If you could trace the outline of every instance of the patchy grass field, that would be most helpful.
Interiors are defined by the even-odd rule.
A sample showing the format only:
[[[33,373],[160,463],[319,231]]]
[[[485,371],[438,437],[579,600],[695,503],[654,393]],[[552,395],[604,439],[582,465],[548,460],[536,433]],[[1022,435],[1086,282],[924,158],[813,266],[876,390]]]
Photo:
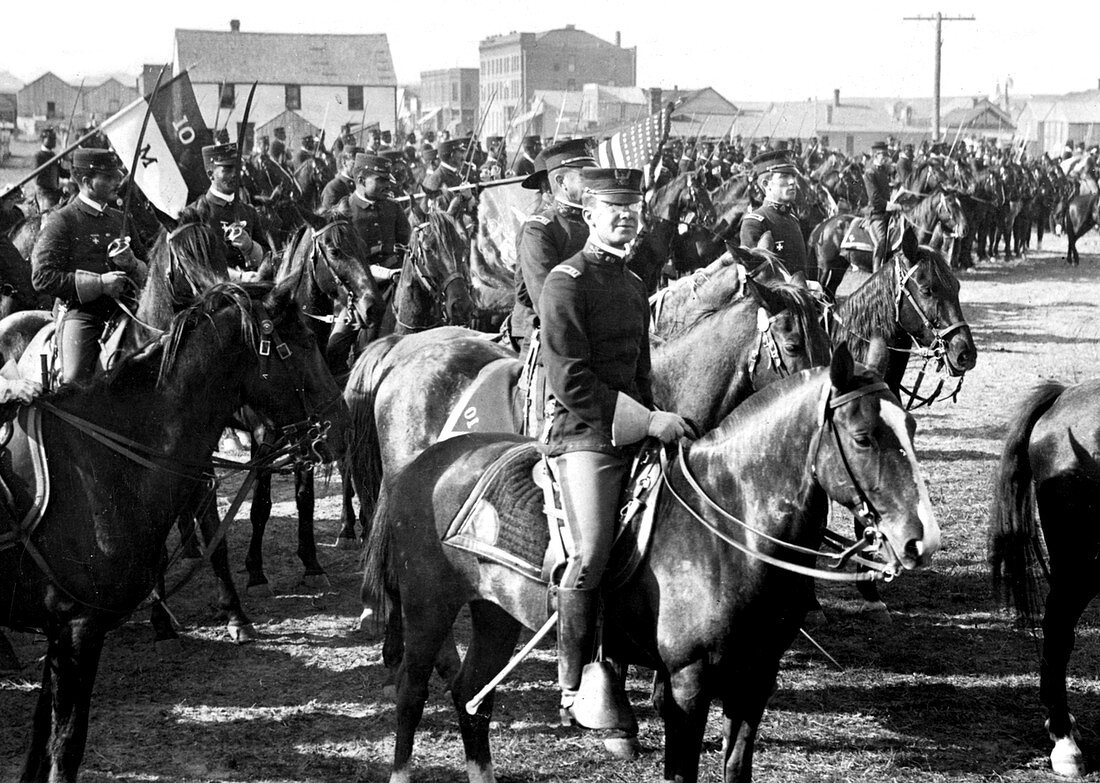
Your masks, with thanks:
[[[1086,259],[1079,271],[1066,269],[1058,252],[1037,253],[1026,262],[992,263],[963,276],[962,298],[980,350],[978,367],[968,376],[958,404],[942,403],[918,413],[918,447],[944,533],[944,547],[930,571],[905,575],[884,589],[893,621],[877,626],[856,614],[849,587],[822,588],[831,623],[813,635],[845,668],[839,672],[802,639],[784,659],[779,688],[765,716],[756,757],[756,779],[763,781],[1046,781],[1048,748],[1037,692],[1038,642],[999,608],[984,566],[984,529],[988,495],[1006,421],[1016,401],[1038,380],[1051,377],[1074,381],[1097,373],[1100,363],[1100,259],[1095,235],[1081,246]],[[82,781],[382,781],[388,778],[394,710],[382,697],[381,636],[353,630],[359,610],[356,554],[322,547],[332,586],[319,592],[297,586],[300,567],[294,557],[292,487],[282,478],[267,549],[269,574],[275,581],[276,597],[246,599],[262,640],[241,648],[227,641],[213,612],[211,578],[204,572],[172,604],[187,629],[181,655],[161,661],[154,651],[143,614],[109,637],[98,679]],[[629,683],[642,725],[643,756],[635,762],[611,761],[595,738],[556,726],[555,664],[549,648],[539,650],[501,690],[493,735],[497,774],[504,781],[660,781],[662,730],[648,701],[648,682],[639,676]],[[25,747],[43,643],[29,635],[12,636],[26,667],[18,676],[0,680],[0,781],[15,779]],[[464,781],[463,755],[449,699],[436,682],[418,736],[419,781]],[[1100,761],[1100,624],[1095,610],[1082,623],[1072,666],[1071,699],[1088,754]],[[340,486],[335,482],[319,489],[318,536],[323,543],[335,538]],[[720,726],[714,708],[702,758],[703,780],[720,780]],[[242,562],[248,525],[240,522],[231,535],[233,562]],[[1048,239],[1048,247],[1064,251],[1064,243]]]

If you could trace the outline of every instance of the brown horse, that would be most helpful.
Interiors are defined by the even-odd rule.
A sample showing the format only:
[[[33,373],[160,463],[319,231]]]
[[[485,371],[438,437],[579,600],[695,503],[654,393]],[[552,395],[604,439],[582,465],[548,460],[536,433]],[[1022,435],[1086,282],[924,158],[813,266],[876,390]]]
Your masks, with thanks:
[[[1080,261],[1079,253],[1077,249],[1077,241],[1099,222],[1097,212],[1100,207],[1100,193],[1094,183],[1082,183],[1080,190],[1077,194],[1068,199],[1065,204],[1065,233],[1067,240],[1067,251],[1066,262],[1072,266],[1079,266]]]
[[[807,572],[832,500],[866,515],[894,572],[925,565],[939,545],[939,534],[911,440],[912,422],[880,382],[854,374],[852,360],[844,349],[834,355],[831,367],[800,372],[753,395],[699,441],[683,444],[664,474],[651,547],[636,572],[621,585],[603,585],[603,646],[614,658],[655,669],[654,703],[665,725],[664,778],[689,783],[698,780],[701,749],[710,701],[720,698],[724,714],[723,779],[726,783],[750,781],[757,729],[775,685],[780,659],[795,637],[806,610]],[[483,473],[506,451],[535,462],[538,449],[512,436],[466,435],[430,446],[399,476],[371,534],[368,551],[368,587],[375,596],[400,597],[407,650],[398,676],[393,783],[410,781],[414,735],[428,695],[428,680],[460,609],[469,604],[474,636],[452,688],[471,783],[495,781],[489,742],[493,694],[468,714],[467,703],[509,659],[522,628],[538,629],[547,621],[546,585],[475,554],[443,545],[441,539]],[[518,472],[495,490],[505,502],[535,490],[528,473]],[[545,528],[546,522],[526,513],[516,528]]]
[[[678,281],[660,293],[660,310],[652,325],[654,340],[652,360],[655,402],[693,420],[700,427],[710,427],[755,389],[784,374],[826,362],[829,342],[817,320],[818,307],[805,289],[782,285],[771,287],[748,281],[736,263],[715,262],[702,274]],[[355,422],[352,474],[361,505],[359,518],[365,532],[385,476],[394,476],[438,437],[457,402],[487,364],[501,358],[518,359],[510,349],[465,330],[447,329],[371,345],[358,361],[346,385],[345,398]],[[341,537],[354,540],[353,516],[348,516]]]
[[[0,528],[16,534],[18,542],[0,552],[0,624],[45,633],[48,646],[22,781],[75,781],[84,752],[92,690],[105,633],[125,620],[150,592],[160,571],[166,536],[181,510],[192,506],[204,489],[211,458],[223,427],[241,402],[254,406],[282,426],[292,426],[319,414],[332,422],[333,453],[341,449],[344,415],[336,384],[288,292],[255,285],[246,288],[223,284],[210,290],[173,320],[165,336],[134,357],[121,360],[111,372],[85,385],[70,385],[42,398],[42,439],[51,458],[48,467],[52,501],[33,530],[25,529],[13,508]],[[11,477],[7,482],[19,510],[34,497],[34,487]],[[261,335],[288,350],[261,355]]]

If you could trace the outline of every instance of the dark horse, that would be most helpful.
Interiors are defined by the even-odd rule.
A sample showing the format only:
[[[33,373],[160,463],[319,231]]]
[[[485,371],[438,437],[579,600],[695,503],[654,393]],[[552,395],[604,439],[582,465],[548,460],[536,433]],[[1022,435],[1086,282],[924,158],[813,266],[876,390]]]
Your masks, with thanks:
[[[1097,188],[1095,181],[1082,179],[1079,192],[1067,199],[1065,206],[1065,232],[1067,240],[1067,253],[1066,260],[1069,265],[1079,266],[1080,262],[1077,241],[1098,223],[1097,211],[1100,207],[1100,192]]]
[[[658,314],[653,318],[653,387],[658,404],[692,419],[699,427],[710,428],[753,390],[788,372],[795,372],[828,360],[828,339],[816,320],[819,310],[804,288],[781,285],[769,287],[747,280],[736,263],[714,262],[701,274],[682,279],[662,291]],[[361,503],[360,520],[365,531],[385,476],[394,476],[438,437],[453,409],[484,366],[503,357],[519,361],[511,350],[465,330],[449,329],[373,344],[357,363],[346,386],[345,397],[356,426],[351,442],[352,472]],[[349,523],[340,535],[355,538]]]
[[[468,325],[476,312],[471,279],[469,239],[459,220],[442,210],[432,210],[425,222],[415,226],[400,274],[394,287],[392,306],[387,309],[382,321],[380,335],[413,333],[447,324]]]
[[[1100,435],[1100,380],[1095,379],[1071,386],[1049,381],[1035,388],[1016,411],[1010,423],[995,486],[990,517],[990,561],[995,577],[1006,579],[1018,614],[1033,626],[1041,596],[1034,569],[1039,566],[1050,584],[1042,620],[1043,635],[1039,696],[1049,715],[1045,726],[1055,744],[1050,757],[1055,773],[1078,778],[1086,772],[1086,760],[1079,746],[1075,720],[1069,712],[1066,685],[1067,668],[1075,640],[1075,628],[1086,607],[1100,591],[1100,575],[1095,564],[1100,552],[1100,527],[1096,524],[1100,510]],[[1042,555],[1044,541],[1049,565]]]
[[[637,570],[623,585],[604,585],[603,647],[617,659],[655,669],[654,703],[665,725],[664,778],[691,783],[695,782],[710,702],[719,697],[724,713],[723,781],[750,781],[757,729],[775,684],[779,662],[803,620],[809,577],[789,570],[812,565],[831,500],[850,508],[871,508],[882,553],[897,571],[923,566],[939,546],[939,532],[915,458],[911,437],[912,421],[879,381],[854,374],[850,356],[843,349],[833,356],[832,366],[798,373],[754,394],[699,441],[683,444],[664,474],[651,547]],[[396,710],[397,730],[391,783],[408,782],[415,733],[428,695],[428,677],[461,607],[470,604],[472,641],[452,689],[471,782],[494,781],[489,740],[493,695],[470,716],[464,706],[509,659],[522,628],[538,629],[547,620],[546,585],[468,552],[444,546],[440,540],[481,475],[506,451],[525,450],[531,463],[537,459],[537,447],[514,436],[469,435],[437,443],[420,455],[397,479],[369,540],[368,579],[374,594],[400,598],[407,651],[399,673]],[[520,473],[498,492],[510,499],[533,490],[530,479]],[[517,524],[545,526],[533,513]]]
[[[22,781],[75,781],[84,752],[92,690],[105,633],[125,620],[149,593],[160,571],[166,535],[181,509],[192,506],[205,488],[205,477],[222,428],[240,404],[250,404],[286,427],[320,413],[333,421],[334,452],[341,447],[343,415],[338,389],[287,291],[261,286],[220,285],[174,319],[165,335],[139,354],[119,362],[111,372],[85,385],[70,385],[42,398],[42,439],[53,457],[48,466],[52,501],[32,533],[19,526],[18,543],[0,552],[0,622],[9,627],[41,631],[49,640]],[[263,333],[291,350],[262,357],[257,348]],[[34,488],[14,479],[8,483],[19,507],[34,495]],[[101,438],[89,437],[94,427]]]
[[[810,234],[807,243],[807,250],[818,269],[818,277],[829,296],[834,297],[849,267],[855,267],[868,272],[873,271],[873,252],[859,249],[843,249],[842,243],[852,222],[858,219],[856,215],[837,215],[818,224]],[[926,195],[900,194],[896,201],[902,217],[892,219],[893,228],[898,232],[911,227],[919,244],[931,244],[938,229],[947,231],[957,237],[966,235],[968,226],[959,198],[954,192],[938,190]],[[892,231],[887,238],[893,242],[898,235]]]

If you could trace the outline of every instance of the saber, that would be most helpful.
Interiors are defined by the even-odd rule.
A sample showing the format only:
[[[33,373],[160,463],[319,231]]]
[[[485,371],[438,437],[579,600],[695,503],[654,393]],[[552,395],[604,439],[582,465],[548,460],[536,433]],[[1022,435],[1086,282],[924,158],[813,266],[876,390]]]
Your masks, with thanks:
[[[248,122],[252,103],[257,83],[255,80],[250,89],[241,123],[241,129],[237,139],[236,171],[238,180],[237,185],[236,195],[239,196],[243,178],[241,169],[244,141],[244,136],[248,131]]]
[[[130,181],[125,200],[119,237],[119,241],[126,242],[127,228],[134,192],[137,187],[136,177],[137,173],[137,167],[141,159],[142,145],[152,111],[164,73],[168,66],[167,62],[162,67],[154,84],[153,89],[148,100],[146,109],[129,170]]]
[[[82,78],[78,91],[75,97],[69,117],[65,135],[65,143],[68,144],[72,129],[76,108],[82,94],[83,88],[86,80]]]
[[[522,150],[523,141],[527,134],[534,116],[533,112],[525,122],[524,127],[512,157],[511,163],[508,169],[510,171],[514,171],[514,167]],[[544,104],[544,99],[540,96],[532,112],[536,109],[540,110]]]
[[[556,624],[559,613],[555,610],[544,624],[498,674],[493,677],[477,694],[466,703],[465,708],[468,714],[475,715],[482,703],[501,682],[517,667]]]

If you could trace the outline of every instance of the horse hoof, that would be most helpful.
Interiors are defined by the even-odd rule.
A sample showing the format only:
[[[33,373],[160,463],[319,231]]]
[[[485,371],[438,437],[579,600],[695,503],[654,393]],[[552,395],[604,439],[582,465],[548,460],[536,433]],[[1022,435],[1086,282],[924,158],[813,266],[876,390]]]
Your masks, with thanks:
[[[386,683],[382,689],[382,698],[388,701],[395,702],[397,697],[396,686],[394,683]]]
[[[859,610],[860,615],[871,622],[877,624],[889,624],[891,620],[888,608],[882,600],[876,601],[865,601],[861,606]]]
[[[631,737],[621,737],[607,738],[603,740],[604,747],[611,755],[618,759],[627,760],[637,759],[641,752],[641,746],[636,736]]]
[[[361,548],[361,545],[359,540],[353,536],[349,537],[341,535],[337,538],[336,545],[336,549],[353,550],[357,550]]]
[[[154,646],[157,657],[162,660],[176,660],[183,656],[183,646],[180,638],[168,638],[155,640]]]
[[[305,574],[302,578],[300,584],[309,590],[318,591],[324,590],[331,587],[331,582],[326,574],[322,573],[318,574]]]
[[[1071,737],[1063,737],[1057,741],[1053,750],[1050,755],[1052,771],[1061,776],[1072,778],[1079,778],[1084,776],[1086,772],[1086,766],[1084,757],[1076,743]]]
[[[374,610],[369,607],[364,607],[357,621],[355,630],[362,632],[370,630],[369,625],[374,615]]]
[[[246,594],[251,597],[260,598],[270,598],[274,596],[274,592],[272,586],[267,582],[252,585],[248,585],[245,589]]]
[[[254,642],[258,638],[255,630],[251,623],[240,624],[234,623],[227,624],[227,633],[230,639],[235,643],[241,645]]]

